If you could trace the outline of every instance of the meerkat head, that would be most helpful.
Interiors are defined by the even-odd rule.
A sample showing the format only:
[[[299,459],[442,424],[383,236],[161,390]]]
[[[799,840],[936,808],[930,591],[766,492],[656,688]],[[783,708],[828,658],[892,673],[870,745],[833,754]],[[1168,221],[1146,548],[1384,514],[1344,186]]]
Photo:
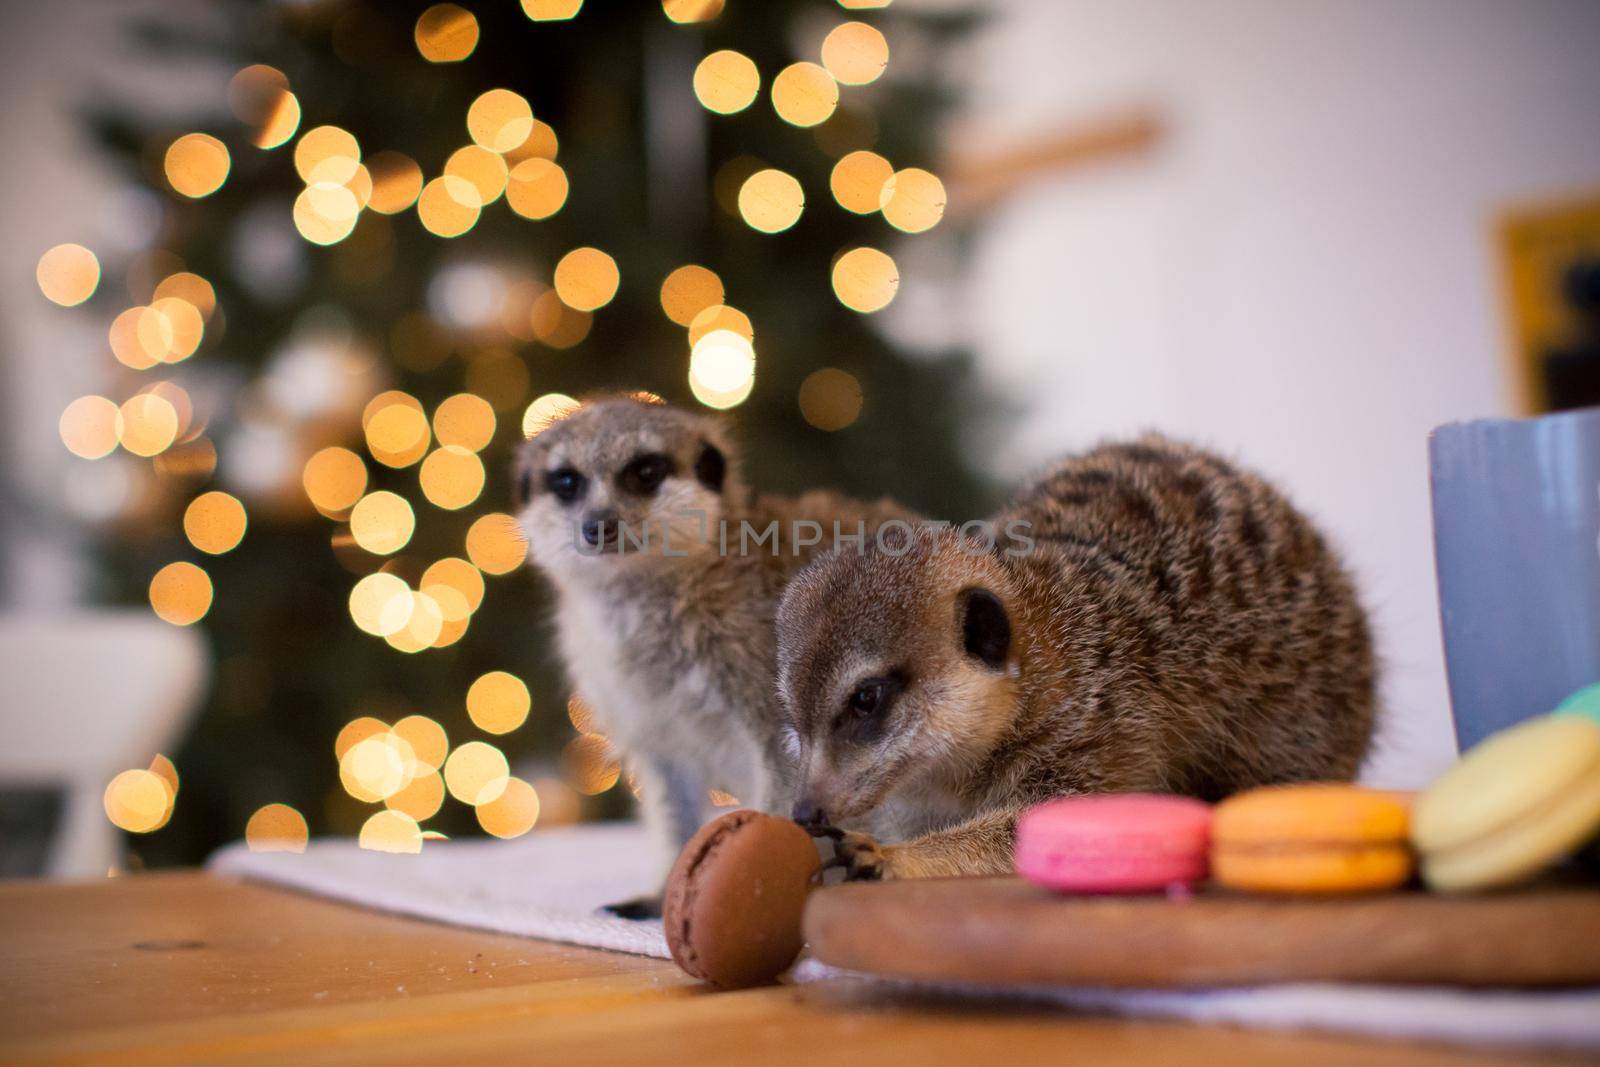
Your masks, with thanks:
[[[1017,656],[1012,584],[996,559],[973,552],[955,534],[918,536],[910,549],[897,557],[874,545],[863,552],[837,550],[813,562],[788,583],[777,614],[778,685],[800,770],[801,788],[793,817],[816,826],[861,818],[897,792],[957,780],[990,753],[1014,715]]]
[[[557,579],[609,574],[715,550],[717,525],[729,499],[740,490],[727,428],[719,418],[631,397],[613,397],[584,403],[522,445],[516,457],[513,484],[517,518],[529,540],[530,557]]]

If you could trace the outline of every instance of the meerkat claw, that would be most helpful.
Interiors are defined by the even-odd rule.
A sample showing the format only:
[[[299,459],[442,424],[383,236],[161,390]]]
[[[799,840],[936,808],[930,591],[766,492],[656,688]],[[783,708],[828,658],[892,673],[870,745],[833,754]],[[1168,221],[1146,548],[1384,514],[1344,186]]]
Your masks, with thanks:
[[[835,843],[836,855],[834,863],[846,869],[845,881],[880,880],[884,875],[885,862],[882,848],[874,838],[865,834],[849,832],[840,835]]]

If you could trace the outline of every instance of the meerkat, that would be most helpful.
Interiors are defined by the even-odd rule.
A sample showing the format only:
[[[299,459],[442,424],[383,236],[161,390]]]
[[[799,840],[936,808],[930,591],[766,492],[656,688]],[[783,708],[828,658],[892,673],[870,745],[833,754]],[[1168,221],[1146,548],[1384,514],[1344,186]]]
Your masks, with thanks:
[[[855,879],[1010,873],[1014,822],[1023,808],[1050,797],[1074,793],[1160,791],[1215,799],[1248,787],[1283,781],[1353,778],[1369,744],[1375,713],[1375,666],[1368,625],[1351,579],[1312,523],[1263,480],[1199,449],[1150,436],[1064,460],[1021,491],[989,525],[994,544],[970,531],[946,530],[888,546],[829,553],[791,579],[778,611],[779,687],[802,782],[793,817],[819,831],[842,825],[836,860]]]
[[[789,776],[776,705],[774,615],[783,584],[794,571],[832,544],[836,531],[847,539],[907,513],[887,500],[868,504],[823,491],[790,498],[754,494],[744,483],[728,427],[722,419],[632,397],[611,397],[585,403],[523,444],[515,460],[514,487],[518,520],[528,539],[530,560],[555,587],[558,647],[571,683],[636,778],[643,821],[650,830],[662,874],[703,819],[709,789],[726,790],[746,805],[769,811],[787,811]],[[629,918],[659,913],[659,894],[611,907]]]

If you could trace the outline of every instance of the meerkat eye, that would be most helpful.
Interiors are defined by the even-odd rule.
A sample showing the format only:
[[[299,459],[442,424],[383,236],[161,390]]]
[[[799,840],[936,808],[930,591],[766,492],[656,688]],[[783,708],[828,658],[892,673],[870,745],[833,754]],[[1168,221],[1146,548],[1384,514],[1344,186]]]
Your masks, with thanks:
[[[857,742],[870,742],[881,733],[886,719],[885,712],[904,685],[902,677],[897,674],[891,676],[867,678],[859,682],[846,698],[844,710],[834,720],[834,730]]]
[[[622,488],[639,495],[648,495],[655,492],[661,484],[672,472],[672,462],[666,455],[652,453],[636,457],[621,471],[618,480]]]
[[[857,688],[848,699],[847,704],[850,710],[861,715],[868,715],[876,713],[884,703],[885,694],[883,682],[872,682]]]
[[[577,471],[569,467],[545,473],[545,487],[563,503],[570,503],[581,495],[585,486],[585,478]]]

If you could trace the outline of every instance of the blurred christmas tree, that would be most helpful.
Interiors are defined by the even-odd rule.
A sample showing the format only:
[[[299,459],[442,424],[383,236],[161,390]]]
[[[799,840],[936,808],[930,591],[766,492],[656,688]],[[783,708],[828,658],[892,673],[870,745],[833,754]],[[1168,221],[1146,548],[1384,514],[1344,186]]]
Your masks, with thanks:
[[[544,821],[582,813],[621,812],[627,799],[568,701],[547,642],[545,589],[523,568],[505,522],[507,455],[531,421],[569,396],[602,389],[649,390],[673,402],[734,409],[754,484],[779,491],[830,484],[861,495],[892,494],[935,515],[970,517],[988,501],[958,442],[973,399],[961,353],[906,353],[885,337],[871,313],[894,297],[896,252],[912,242],[960,239],[941,219],[944,189],[928,171],[937,120],[954,99],[947,56],[971,18],[828,0],[530,0],[456,4],[302,2],[222,4],[220,20],[142,23],[137,34],[154,60],[201,54],[239,67],[227,93],[177,130],[120,105],[91,115],[97,133],[136,178],[162,194],[160,246],[125,266],[135,307],[120,312],[110,336],[126,380],[120,397],[79,401],[62,420],[67,445],[86,457],[116,448],[139,457],[146,489],[105,540],[110,598],[143,602],[178,624],[203,618],[218,664],[212,699],[175,761],[183,783],[169,825],[134,846],[146,862],[192,862],[241,832],[261,805],[281,801],[303,812],[313,832],[354,833],[387,804],[445,833],[476,832],[472,806],[443,802],[441,727],[461,756],[450,792],[469,795],[504,750],[518,769],[545,761]],[[506,833],[526,825],[531,790],[520,788],[477,821]],[[257,821],[266,834],[295,815],[273,807]]]

